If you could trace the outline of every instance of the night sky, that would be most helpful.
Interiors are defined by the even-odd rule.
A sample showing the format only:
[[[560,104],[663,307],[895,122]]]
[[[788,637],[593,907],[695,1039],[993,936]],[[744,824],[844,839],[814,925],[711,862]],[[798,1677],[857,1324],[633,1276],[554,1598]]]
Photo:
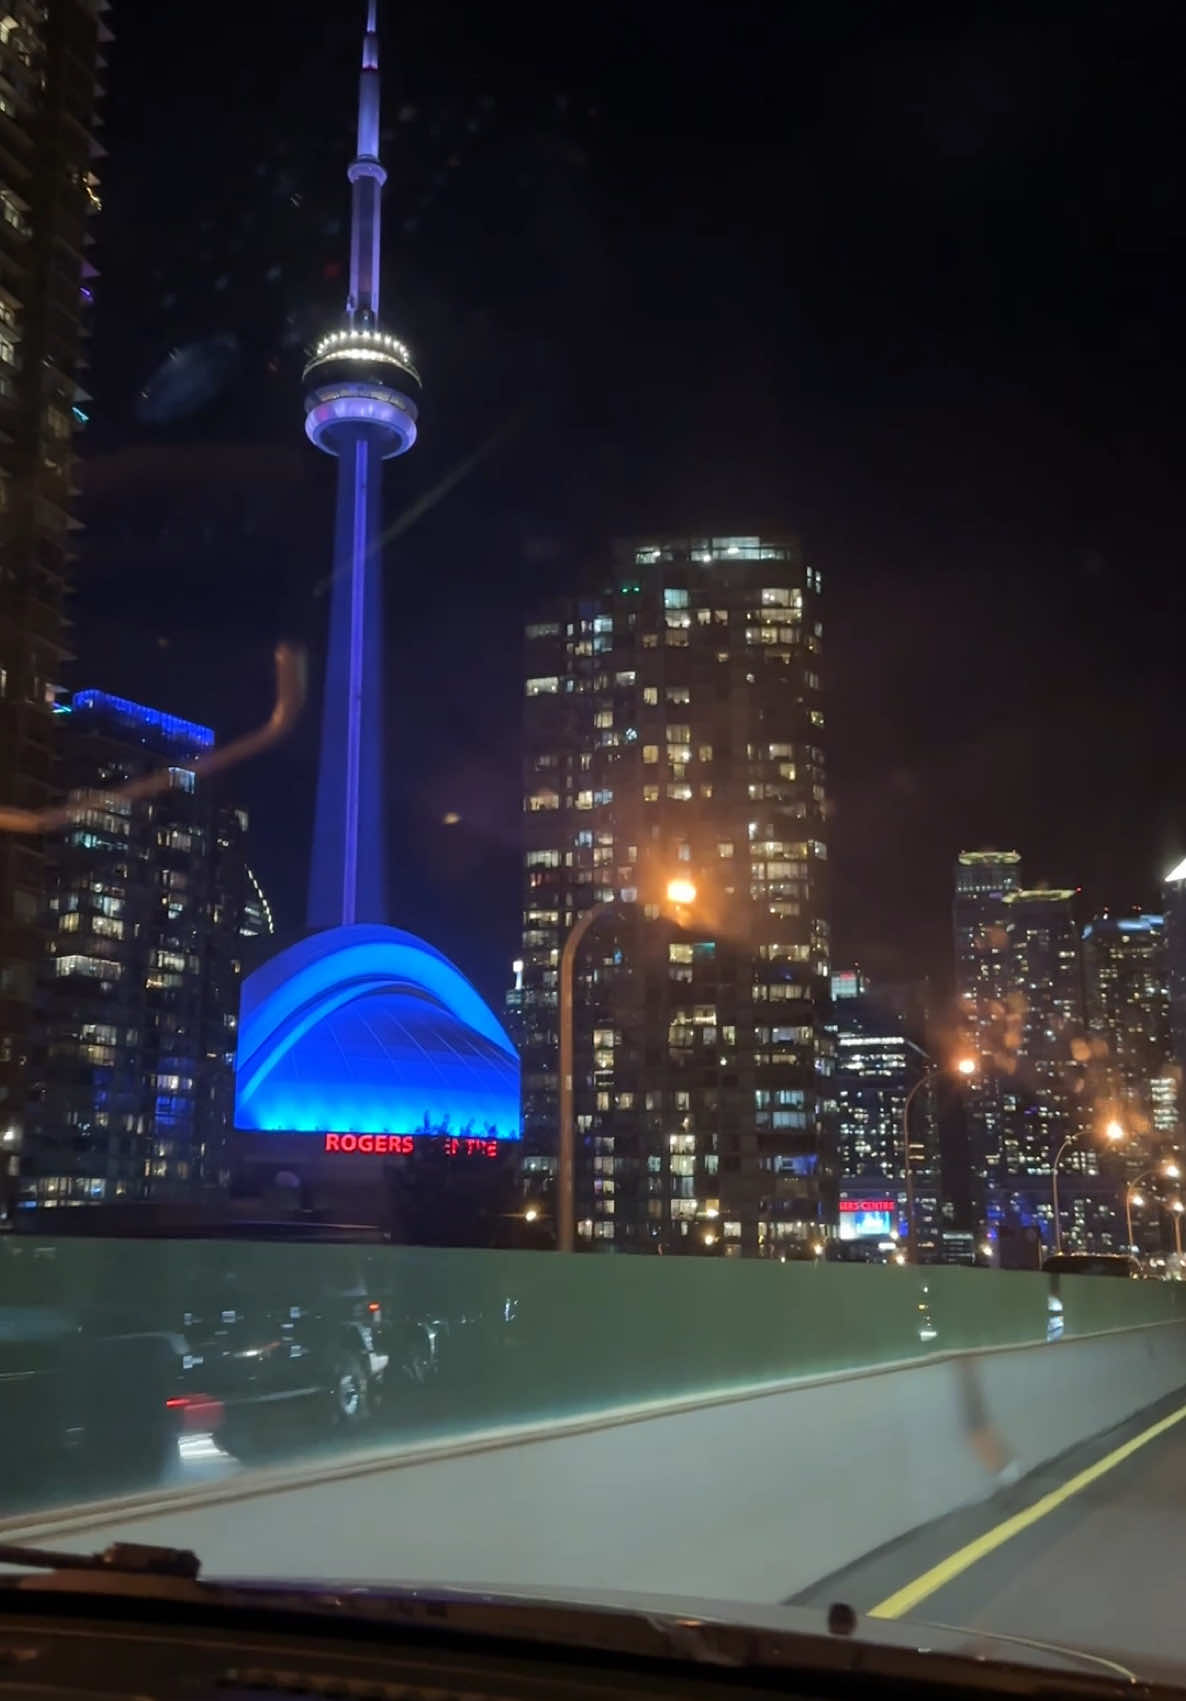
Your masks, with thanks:
[[[1172,234],[1183,224],[1178,69],[1151,7],[606,6],[586,13],[380,2],[387,185],[384,323],[410,342],[426,384],[420,445],[388,470],[388,556],[392,920],[428,935],[498,999],[517,943],[519,627],[534,598],[577,582],[617,534],[798,531],[824,576],[836,955],[887,975],[949,977],[949,867],[959,847],[997,842],[1023,851],[1027,880],[1083,886],[1086,905],[1148,904],[1186,842],[1179,682],[1183,613],[1181,268]],[[88,463],[71,685],[94,683],[236,732],[267,708],[274,638],[323,642],[334,467],[302,439],[301,346],[341,311],[353,98],[363,5],[245,4],[228,20],[191,0],[120,0],[112,19]],[[235,775],[234,792],[252,814],[257,869],[286,929],[302,923],[317,713],[286,748]],[[169,350],[217,334],[237,338],[239,360],[209,403],[188,418],[142,423],[135,396]]]

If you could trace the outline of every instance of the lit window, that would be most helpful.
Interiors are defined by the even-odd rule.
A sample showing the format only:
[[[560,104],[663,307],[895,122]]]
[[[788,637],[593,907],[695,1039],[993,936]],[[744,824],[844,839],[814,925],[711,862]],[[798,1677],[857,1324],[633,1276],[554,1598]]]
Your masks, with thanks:
[[[531,697],[544,694],[553,694],[559,692],[560,684],[558,676],[537,676],[526,680],[526,696]]]
[[[687,589],[667,588],[664,592],[664,607],[670,609],[682,609],[688,607],[689,595]]]
[[[659,749],[657,745],[649,744],[642,747],[642,758],[645,763],[654,763],[658,762],[659,756]]]

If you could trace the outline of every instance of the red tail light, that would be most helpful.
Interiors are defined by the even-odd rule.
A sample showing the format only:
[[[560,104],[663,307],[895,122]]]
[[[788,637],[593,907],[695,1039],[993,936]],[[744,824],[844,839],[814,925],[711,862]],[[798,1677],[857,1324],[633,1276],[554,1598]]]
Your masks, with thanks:
[[[166,1399],[166,1407],[177,1414],[182,1433],[209,1433],[218,1429],[224,1420],[225,1408],[221,1400],[204,1393]]]

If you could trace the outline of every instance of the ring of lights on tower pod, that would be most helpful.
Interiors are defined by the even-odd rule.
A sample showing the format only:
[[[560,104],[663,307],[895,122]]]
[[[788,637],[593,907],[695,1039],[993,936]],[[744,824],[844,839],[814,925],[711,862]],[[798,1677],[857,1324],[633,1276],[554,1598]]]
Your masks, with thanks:
[[[447,958],[414,935],[383,925],[353,925],[324,930],[279,953],[243,982],[236,1066],[235,1127],[242,1132],[310,1134],[316,1149],[345,1156],[408,1155],[425,1140],[439,1141],[446,1154],[496,1156],[501,1143],[520,1139],[520,1065],[514,1045],[479,993]]]

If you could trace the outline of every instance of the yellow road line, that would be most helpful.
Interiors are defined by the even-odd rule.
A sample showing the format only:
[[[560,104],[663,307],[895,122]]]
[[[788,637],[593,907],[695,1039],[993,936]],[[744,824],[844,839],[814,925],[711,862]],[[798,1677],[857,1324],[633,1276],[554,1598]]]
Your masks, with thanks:
[[[1057,1508],[1155,1439],[1186,1419],[1185,1404],[1032,1504],[953,1553],[877,1604],[866,1616],[892,1620],[904,1615],[986,1556]]]

